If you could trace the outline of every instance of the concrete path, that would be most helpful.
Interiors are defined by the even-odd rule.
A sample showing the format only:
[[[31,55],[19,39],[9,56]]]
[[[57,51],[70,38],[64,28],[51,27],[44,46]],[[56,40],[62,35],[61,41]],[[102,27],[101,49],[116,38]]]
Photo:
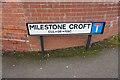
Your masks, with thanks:
[[[17,60],[6,57],[3,58],[3,78],[117,78],[118,76],[118,49],[117,47],[115,48],[106,49],[101,52],[97,55],[94,56],[81,58],[81,57],[63,58],[54,58],[46,60],[41,61],[37,60],[31,61],[33,60]]]

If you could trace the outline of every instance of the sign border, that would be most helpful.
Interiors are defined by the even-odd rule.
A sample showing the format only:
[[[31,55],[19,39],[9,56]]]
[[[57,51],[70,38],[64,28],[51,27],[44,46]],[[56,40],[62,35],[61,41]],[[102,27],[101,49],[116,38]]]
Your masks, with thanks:
[[[93,26],[93,23],[103,23],[103,28],[101,33],[95,33],[91,33],[91,35],[99,34],[103,34],[105,27],[106,22],[93,22],[92,23]],[[91,27],[91,32],[92,32],[92,28]]]
[[[28,35],[33,36],[41,36],[54,35],[79,35],[79,34],[83,35],[87,34],[90,35],[103,34],[105,25],[106,22],[30,22],[26,23]],[[46,34],[34,35],[35,34],[31,35],[29,31],[28,24],[40,24],[38,23],[42,24],[47,23],[92,23],[93,26],[93,23],[103,23],[103,28],[101,33],[82,33],[68,34]],[[92,27],[91,30],[92,32]]]

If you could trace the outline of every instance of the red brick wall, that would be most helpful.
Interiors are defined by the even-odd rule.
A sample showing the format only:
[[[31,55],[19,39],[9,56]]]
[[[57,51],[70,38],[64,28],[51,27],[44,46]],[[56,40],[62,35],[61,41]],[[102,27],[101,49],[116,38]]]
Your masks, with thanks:
[[[97,35],[93,36],[92,41],[93,42],[107,38],[108,38],[114,35],[118,34],[118,3],[96,3],[88,2],[90,3],[80,2],[31,2],[13,3],[8,2],[6,3],[2,3],[2,38],[3,50],[35,50],[35,51],[40,49],[40,43],[39,36],[28,36],[26,26],[25,26],[27,22],[81,22],[98,21],[102,21],[106,22],[105,31],[103,35]],[[60,36],[45,36],[44,39],[45,45],[45,49],[48,50],[62,48],[71,47],[76,46],[85,45],[87,38],[87,36],[85,35],[62,35]]]

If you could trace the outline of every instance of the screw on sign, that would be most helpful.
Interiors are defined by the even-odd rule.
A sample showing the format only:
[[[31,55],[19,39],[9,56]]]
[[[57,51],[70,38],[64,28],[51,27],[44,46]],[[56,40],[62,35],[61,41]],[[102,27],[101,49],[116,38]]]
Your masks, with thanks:
[[[98,23],[96,25],[95,23],[96,29],[96,33],[98,31],[98,27],[101,25]]]

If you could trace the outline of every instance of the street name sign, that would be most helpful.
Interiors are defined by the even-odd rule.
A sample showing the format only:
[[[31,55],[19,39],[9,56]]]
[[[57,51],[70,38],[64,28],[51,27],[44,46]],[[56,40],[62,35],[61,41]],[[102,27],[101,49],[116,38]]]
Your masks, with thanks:
[[[43,22],[39,23],[35,22],[36,23],[28,23],[26,24],[27,26],[28,31],[29,35],[53,35],[62,34],[60,35],[67,34],[102,34],[104,29],[105,23],[106,22],[90,22],[92,23],[88,22]]]

